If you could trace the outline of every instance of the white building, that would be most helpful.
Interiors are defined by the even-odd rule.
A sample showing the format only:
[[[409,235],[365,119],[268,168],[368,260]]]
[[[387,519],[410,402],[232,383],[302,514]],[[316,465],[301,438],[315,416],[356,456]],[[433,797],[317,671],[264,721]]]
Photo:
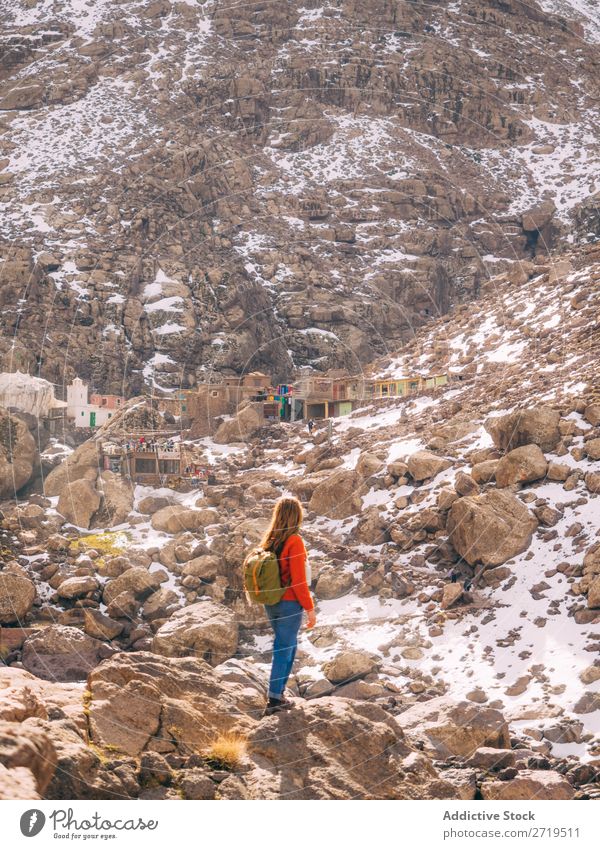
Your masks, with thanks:
[[[88,401],[88,387],[78,376],[67,388],[67,416],[73,419],[76,427],[96,428],[102,425],[111,418],[118,409],[126,402],[122,396],[92,394]]]
[[[64,402],[56,399],[54,395],[54,388],[53,384],[43,379],[25,374],[18,371],[13,373],[0,373],[0,406],[19,412],[30,414],[38,418],[46,419],[58,414],[59,410],[67,406]]]

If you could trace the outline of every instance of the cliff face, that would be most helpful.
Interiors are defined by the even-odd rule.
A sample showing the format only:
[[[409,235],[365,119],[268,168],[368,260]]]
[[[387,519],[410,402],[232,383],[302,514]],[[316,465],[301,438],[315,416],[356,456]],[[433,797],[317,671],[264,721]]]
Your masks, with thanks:
[[[551,254],[561,242],[581,242],[598,233],[598,149],[592,107],[598,97],[598,29],[586,3],[465,2],[420,4],[390,0],[225,4],[221,2],[97,2],[82,12],[70,1],[32,4],[0,0],[3,24],[0,34],[0,298],[3,314],[0,344],[4,368],[41,366],[44,377],[59,382],[77,372],[100,389],[134,394],[149,386],[189,386],[213,371],[262,368],[283,379],[300,365],[357,367],[412,337],[415,327],[454,304],[478,298],[484,280],[518,261]]]

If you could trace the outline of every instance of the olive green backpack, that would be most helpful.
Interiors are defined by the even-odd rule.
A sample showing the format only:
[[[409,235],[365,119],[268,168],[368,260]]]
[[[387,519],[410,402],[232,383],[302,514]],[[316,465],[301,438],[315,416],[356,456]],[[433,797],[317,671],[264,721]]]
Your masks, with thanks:
[[[267,605],[273,605],[279,602],[288,586],[282,586],[277,555],[272,551],[267,551],[259,547],[252,550],[246,558],[243,565],[243,575],[244,587],[249,602]]]

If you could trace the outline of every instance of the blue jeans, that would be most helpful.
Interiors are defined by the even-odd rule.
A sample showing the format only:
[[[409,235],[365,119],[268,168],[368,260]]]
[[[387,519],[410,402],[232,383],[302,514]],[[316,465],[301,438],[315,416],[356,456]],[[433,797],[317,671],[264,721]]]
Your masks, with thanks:
[[[297,649],[298,635],[302,620],[303,608],[297,600],[282,600],[276,604],[264,606],[274,633],[273,655],[269,686],[269,698],[281,699],[291,672]]]

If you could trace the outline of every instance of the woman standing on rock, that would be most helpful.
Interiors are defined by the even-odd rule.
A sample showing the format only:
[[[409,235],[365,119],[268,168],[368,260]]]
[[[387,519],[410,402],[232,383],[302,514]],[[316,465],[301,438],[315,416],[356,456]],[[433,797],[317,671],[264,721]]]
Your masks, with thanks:
[[[276,553],[279,562],[281,586],[288,586],[279,603],[265,606],[274,635],[272,666],[269,685],[268,702],[265,715],[269,715],[292,707],[292,703],[285,699],[283,694],[291,672],[297,649],[298,635],[304,610],[307,614],[306,628],[313,628],[316,622],[314,604],[307,581],[307,556],[304,544],[299,532],[303,516],[301,503],[295,497],[283,497],[275,505],[270,525],[261,542],[261,548]]]

